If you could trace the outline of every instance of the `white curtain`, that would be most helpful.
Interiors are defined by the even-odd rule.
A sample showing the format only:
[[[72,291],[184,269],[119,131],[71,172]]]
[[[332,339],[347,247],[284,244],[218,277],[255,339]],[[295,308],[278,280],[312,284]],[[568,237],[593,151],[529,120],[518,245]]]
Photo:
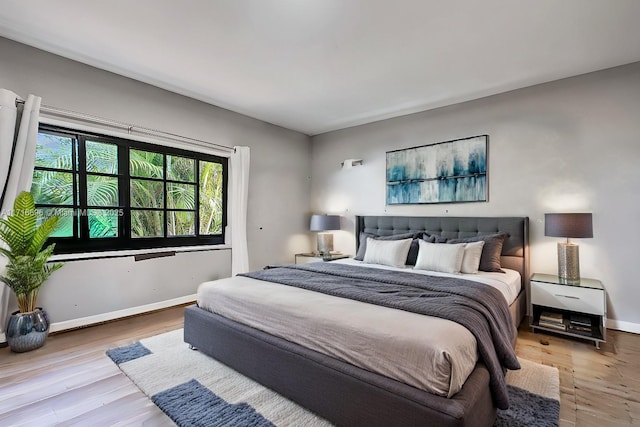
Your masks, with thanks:
[[[4,217],[12,208],[15,197],[22,191],[30,191],[34,166],[41,98],[29,95],[23,106],[16,107],[17,94],[5,89],[0,89],[0,214]],[[4,342],[8,302],[11,291],[5,284],[0,284],[0,342]],[[6,265],[6,259],[0,259],[0,270]]]
[[[230,204],[229,208],[230,214],[231,231],[232,263],[231,270],[232,276],[249,271],[248,245],[247,242],[247,212],[249,179],[250,159],[250,148],[246,147],[236,146],[233,153],[230,158],[231,164],[231,173],[229,189],[230,195]]]

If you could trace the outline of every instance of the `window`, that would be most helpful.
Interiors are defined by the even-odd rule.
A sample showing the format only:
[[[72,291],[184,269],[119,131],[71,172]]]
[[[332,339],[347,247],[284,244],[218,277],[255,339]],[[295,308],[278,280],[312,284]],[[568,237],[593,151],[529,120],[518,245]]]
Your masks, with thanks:
[[[51,239],[56,245],[56,253],[67,253],[212,244],[223,244],[226,221],[227,158],[101,135],[86,133],[41,124],[39,131],[32,188],[40,221],[51,215],[58,215],[61,220]]]

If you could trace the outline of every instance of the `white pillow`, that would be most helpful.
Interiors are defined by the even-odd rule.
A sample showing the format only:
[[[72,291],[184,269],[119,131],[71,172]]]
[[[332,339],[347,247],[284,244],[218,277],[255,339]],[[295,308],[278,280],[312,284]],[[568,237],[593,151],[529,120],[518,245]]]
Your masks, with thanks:
[[[415,269],[434,271],[449,273],[460,273],[464,253],[465,243],[455,244],[445,244],[429,243],[419,239],[419,251],[415,267]]]
[[[475,242],[466,243],[465,245],[463,258],[460,271],[463,273],[475,274],[478,273],[480,261],[484,244],[484,241],[479,241]]]
[[[411,238],[400,240],[395,240],[391,241],[387,240],[380,240],[369,238],[367,238],[367,242],[366,251],[363,260],[366,263],[387,265],[397,267],[404,267],[406,262],[407,256],[413,239]]]

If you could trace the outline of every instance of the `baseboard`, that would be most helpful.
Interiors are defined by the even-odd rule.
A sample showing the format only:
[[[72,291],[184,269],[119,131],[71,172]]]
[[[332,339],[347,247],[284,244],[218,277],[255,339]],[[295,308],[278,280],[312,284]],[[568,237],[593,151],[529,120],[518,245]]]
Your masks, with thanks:
[[[607,329],[612,329],[631,333],[640,334],[640,324],[636,323],[621,321],[616,320],[612,319],[607,319],[607,324],[606,322]]]
[[[121,318],[161,309],[196,301],[196,294],[185,296],[150,304],[125,309],[76,319],[72,319],[67,321],[52,323],[50,327],[50,332],[57,332],[65,330],[74,329]]]
[[[196,301],[196,294],[189,295],[159,302],[115,311],[91,316],[53,323],[50,326],[50,333],[79,328],[131,316],[166,308],[178,305],[185,304]],[[0,333],[0,344],[6,343],[6,337],[4,333]]]

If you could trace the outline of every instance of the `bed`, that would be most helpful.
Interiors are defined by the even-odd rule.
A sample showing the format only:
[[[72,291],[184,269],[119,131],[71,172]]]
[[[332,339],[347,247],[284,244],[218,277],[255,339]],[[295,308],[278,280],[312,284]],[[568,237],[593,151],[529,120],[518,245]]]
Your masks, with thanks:
[[[347,362],[348,358],[328,355],[326,351],[266,332],[250,322],[214,312],[199,306],[191,306],[185,310],[185,341],[204,352],[338,425],[436,425],[459,426],[492,425],[495,419],[496,404],[489,391],[490,371],[482,361],[472,363],[469,374],[465,374],[459,389],[449,396],[429,392],[407,380],[394,378],[370,368]],[[356,246],[360,245],[362,233],[385,237],[421,233],[443,239],[473,238],[480,235],[506,234],[499,262],[503,268],[517,272],[520,282],[519,291],[509,306],[509,320],[517,327],[526,312],[526,291],[529,274],[528,247],[528,219],[524,217],[428,217],[356,216]],[[232,286],[240,288],[254,279],[245,277],[227,279]],[[343,324],[338,321],[336,329]]]

